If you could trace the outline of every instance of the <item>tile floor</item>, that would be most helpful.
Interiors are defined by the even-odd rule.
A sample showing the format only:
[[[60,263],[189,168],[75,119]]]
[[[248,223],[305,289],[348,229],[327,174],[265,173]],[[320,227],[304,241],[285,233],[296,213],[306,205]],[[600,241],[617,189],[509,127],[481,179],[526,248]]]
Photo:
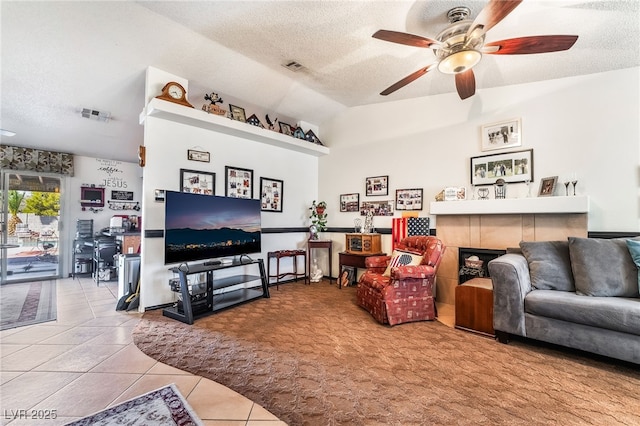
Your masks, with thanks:
[[[175,383],[205,425],[212,426],[268,426],[285,424],[265,409],[222,385],[160,363],[142,353],[132,342],[131,332],[142,315],[136,312],[115,312],[117,297],[117,282],[100,283],[98,287],[90,277],[57,280],[57,297],[58,317],[56,321],[18,328],[0,331],[0,408],[1,424],[14,426],[27,425],[51,426],[64,424],[168,384]],[[53,420],[12,419],[12,412],[31,409],[56,410],[57,418]]]

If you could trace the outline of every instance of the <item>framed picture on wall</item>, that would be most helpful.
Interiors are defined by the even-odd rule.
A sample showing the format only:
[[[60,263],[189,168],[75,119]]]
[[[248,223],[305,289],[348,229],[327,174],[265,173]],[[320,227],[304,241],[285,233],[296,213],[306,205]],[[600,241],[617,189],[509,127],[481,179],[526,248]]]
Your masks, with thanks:
[[[360,211],[362,216],[366,216],[370,210],[373,216],[393,216],[393,200],[386,200],[384,201],[363,201],[361,207]]]
[[[210,162],[210,154],[209,152],[190,149],[188,149],[187,156],[189,161]]]
[[[228,197],[253,199],[253,170],[229,166],[225,166],[225,195]]]
[[[215,195],[215,173],[184,169],[180,169],[180,191],[197,194],[210,195]]]
[[[423,189],[413,188],[415,189],[400,189],[396,190],[396,210],[412,211],[413,210],[423,210]]]
[[[349,194],[340,194],[340,212],[355,212],[359,211],[359,193],[353,193]]]
[[[388,195],[388,176],[377,176],[375,177],[369,177],[365,179],[366,196],[381,196]]]
[[[533,149],[497,154],[486,155],[470,158],[470,164],[471,168],[470,172],[472,185],[490,185],[495,183],[497,179],[502,179],[507,183],[533,181]]]
[[[283,180],[261,177],[260,180],[261,202],[261,211],[283,212]]]
[[[521,146],[522,142],[521,120],[519,118],[491,124],[483,125],[481,128],[482,151],[486,151]]]

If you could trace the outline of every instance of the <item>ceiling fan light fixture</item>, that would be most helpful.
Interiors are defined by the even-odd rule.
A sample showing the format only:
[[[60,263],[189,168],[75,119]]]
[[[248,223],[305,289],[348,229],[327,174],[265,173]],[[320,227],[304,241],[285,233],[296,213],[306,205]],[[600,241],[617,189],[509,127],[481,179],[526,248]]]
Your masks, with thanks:
[[[476,50],[471,49],[467,50],[462,50],[452,53],[441,60],[438,64],[438,70],[443,73],[448,74],[456,74],[464,72],[475,66],[482,58],[482,54]]]

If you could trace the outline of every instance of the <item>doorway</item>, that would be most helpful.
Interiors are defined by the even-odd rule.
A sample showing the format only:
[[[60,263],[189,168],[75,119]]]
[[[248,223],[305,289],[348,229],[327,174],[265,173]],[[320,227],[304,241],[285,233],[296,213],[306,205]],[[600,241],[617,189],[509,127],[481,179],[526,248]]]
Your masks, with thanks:
[[[61,191],[63,178],[59,175],[22,171],[3,171],[0,180],[2,185],[1,198],[2,203],[0,234],[0,284],[59,278],[61,273],[60,268],[60,256],[62,252],[60,233],[62,195]]]

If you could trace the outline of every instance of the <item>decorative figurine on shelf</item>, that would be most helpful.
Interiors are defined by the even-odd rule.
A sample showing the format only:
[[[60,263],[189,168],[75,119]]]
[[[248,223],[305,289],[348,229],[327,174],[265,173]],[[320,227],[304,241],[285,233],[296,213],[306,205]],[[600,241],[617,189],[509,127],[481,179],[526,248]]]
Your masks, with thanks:
[[[317,262],[317,261],[314,257],[313,262],[312,266],[311,264],[310,282],[320,282],[322,278],[323,274],[322,270],[318,267]]]
[[[277,117],[273,122],[270,118],[268,114],[265,117],[265,119],[268,125],[268,129],[270,130],[274,130],[275,132],[275,126],[278,121]]]
[[[481,200],[488,200],[489,198],[489,189],[485,187],[478,189],[478,199]]]
[[[366,214],[364,224],[362,228],[362,233],[372,233],[373,231],[373,210],[369,209]]]
[[[357,233],[362,233],[363,230],[362,225],[362,220],[358,218],[357,218],[355,219],[354,220],[354,232]]]
[[[327,217],[328,215],[325,211],[327,206],[326,202],[323,201],[316,203],[315,199],[309,209],[311,213],[309,217],[311,220],[312,226],[316,232],[311,232],[311,239],[318,239],[318,232],[326,231],[327,227]]]
[[[498,199],[505,199],[506,197],[506,183],[504,179],[500,178],[498,179],[497,179],[494,185],[495,194],[495,198]]]
[[[225,116],[227,111],[217,106],[216,103],[223,104],[223,99],[216,93],[212,92],[212,93],[204,95],[204,99],[210,102],[210,105],[205,104],[202,106],[202,110],[213,114]]]

